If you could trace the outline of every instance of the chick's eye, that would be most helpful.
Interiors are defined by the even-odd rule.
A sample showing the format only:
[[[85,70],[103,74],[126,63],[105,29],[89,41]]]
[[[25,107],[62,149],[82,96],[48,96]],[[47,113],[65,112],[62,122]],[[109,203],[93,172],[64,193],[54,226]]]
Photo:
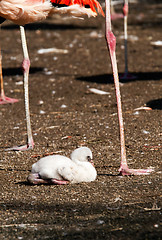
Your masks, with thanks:
[[[87,156],[87,160],[90,162],[91,161],[91,157],[89,156]]]

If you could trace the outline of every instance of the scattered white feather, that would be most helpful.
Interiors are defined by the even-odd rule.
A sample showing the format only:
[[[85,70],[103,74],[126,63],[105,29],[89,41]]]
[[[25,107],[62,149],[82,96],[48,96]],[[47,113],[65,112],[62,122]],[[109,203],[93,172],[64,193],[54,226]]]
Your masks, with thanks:
[[[53,53],[58,53],[67,54],[68,52],[68,50],[64,49],[50,48],[46,48],[48,49],[40,49],[37,51],[39,55],[40,54]]]
[[[141,110],[152,110],[152,108],[144,106],[142,106],[138,108],[133,109],[136,111]]]
[[[40,109],[40,114],[45,114],[45,111],[41,110]]]
[[[135,115],[139,115],[139,111],[135,111],[134,114]]]
[[[133,35],[128,35],[128,39],[131,41],[138,41],[139,39],[137,36]],[[121,34],[120,39],[124,39],[124,35],[122,35]]]
[[[96,94],[101,95],[107,95],[111,93],[105,91],[99,90],[95,88],[89,88],[89,91]]]
[[[123,200],[119,197],[116,197],[114,200],[114,202],[122,201]]]
[[[12,60],[16,60],[17,58],[13,56],[11,56],[10,59]]]
[[[49,81],[51,82],[55,82],[56,79],[54,78],[50,78]]]
[[[59,126],[48,126],[50,127],[46,127],[46,129],[53,129]]]
[[[45,102],[43,100],[39,100],[38,103],[38,105],[41,105]]]
[[[68,106],[64,104],[63,105],[62,103],[61,108],[66,108]]]
[[[141,131],[145,134],[149,134],[151,132],[144,130]]]
[[[52,71],[48,71],[44,73],[47,75],[52,75],[54,73]]]
[[[152,45],[157,46],[162,46],[162,41],[158,40],[158,41],[151,42]]]
[[[23,85],[23,81],[19,81],[19,82],[14,83],[17,85]]]
[[[58,60],[58,57],[54,56],[56,57],[53,57],[53,60],[56,61]]]
[[[16,130],[14,129],[19,129],[19,127],[17,126],[12,129]]]
[[[98,31],[93,31],[88,35],[92,38],[102,38],[103,36],[103,34],[96,32]]]
[[[105,224],[105,221],[99,219],[97,222],[97,225],[101,225]]]

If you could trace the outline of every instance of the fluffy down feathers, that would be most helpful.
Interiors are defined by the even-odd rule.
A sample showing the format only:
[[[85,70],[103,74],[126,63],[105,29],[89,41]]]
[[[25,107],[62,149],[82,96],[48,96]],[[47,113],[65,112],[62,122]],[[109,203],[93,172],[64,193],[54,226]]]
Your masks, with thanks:
[[[71,183],[88,182],[94,181],[96,179],[97,173],[95,167],[93,166],[92,159],[92,153],[90,149],[86,147],[83,147],[75,149],[71,155],[71,159],[64,156],[58,155],[53,155],[41,158],[40,160],[32,165],[32,170],[30,175],[37,173],[38,173],[41,179],[50,179],[65,180],[71,182]],[[28,180],[30,179],[29,177]]]

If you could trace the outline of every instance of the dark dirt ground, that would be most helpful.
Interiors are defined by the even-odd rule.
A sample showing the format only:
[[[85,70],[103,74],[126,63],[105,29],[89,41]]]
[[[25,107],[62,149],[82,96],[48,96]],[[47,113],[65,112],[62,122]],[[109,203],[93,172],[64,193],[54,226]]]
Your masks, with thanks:
[[[162,39],[162,3],[140,5],[131,3],[128,29],[129,35],[138,37],[137,41],[130,38],[128,47],[129,57],[129,71],[137,75],[137,80],[122,82],[121,87],[128,163],[131,168],[146,168],[151,166],[155,168],[155,172],[147,176],[140,176],[124,177],[118,176],[118,170],[120,163],[120,150],[119,133],[115,94],[111,67],[104,36],[104,18],[79,20],[73,19],[64,19],[58,16],[54,16],[42,23],[31,24],[26,26],[26,31],[31,61],[30,82],[30,102],[31,118],[35,144],[34,150],[25,152],[6,152],[5,148],[25,142],[26,138],[26,129],[23,94],[22,75],[20,67],[22,59],[22,53],[19,28],[9,22],[2,24],[1,40],[3,55],[3,71],[6,95],[20,99],[18,103],[11,105],[0,105],[0,114],[0,153],[1,194],[1,239],[125,239],[160,239],[161,233],[160,176],[161,146],[160,139],[162,135],[160,131],[162,104],[162,68],[161,47],[153,46],[150,42]],[[83,145],[90,147],[93,153],[98,176],[96,182],[62,186],[53,186],[49,185],[33,186],[27,184],[26,179],[33,163],[38,159],[37,155],[43,155],[47,153],[58,152],[67,156],[77,147]],[[113,28],[117,38],[117,55],[119,72],[124,72],[124,55],[122,33],[123,23],[121,19],[113,22]],[[69,50],[67,54],[59,53],[37,54],[38,49],[52,47]],[[109,95],[97,95],[89,92],[89,86],[109,92]],[[139,111],[133,110],[144,105],[152,107],[151,111]],[[120,12],[120,6],[115,9]],[[66,104],[66,108],[60,107]]]

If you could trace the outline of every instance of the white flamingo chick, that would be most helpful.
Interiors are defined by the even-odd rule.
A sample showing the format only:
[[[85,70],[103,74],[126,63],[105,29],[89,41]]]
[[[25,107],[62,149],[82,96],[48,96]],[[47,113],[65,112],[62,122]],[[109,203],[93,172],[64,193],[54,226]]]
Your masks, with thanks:
[[[32,169],[31,172],[28,177],[28,181],[33,184],[40,184],[45,183],[63,185],[61,184],[75,183],[86,182],[90,182],[95,180],[97,176],[97,173],[92,160],[92,154],[91,150],[87,147],[81,147],[74,150],[71,155],[71,159],[67,157],[60,155],[55,155],[47,156],[42,158],[37,162],[32,165]]]

